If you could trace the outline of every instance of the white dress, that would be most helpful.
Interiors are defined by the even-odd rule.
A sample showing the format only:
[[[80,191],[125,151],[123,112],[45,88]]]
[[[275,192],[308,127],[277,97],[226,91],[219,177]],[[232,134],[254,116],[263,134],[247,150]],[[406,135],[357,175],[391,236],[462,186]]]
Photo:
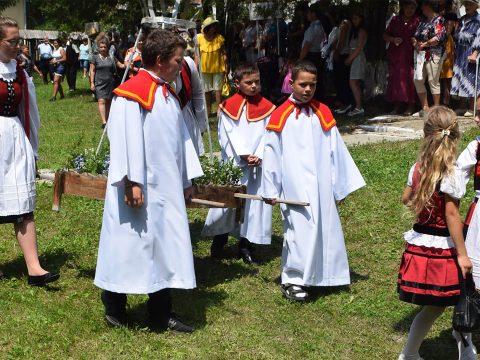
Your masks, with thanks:
[[[33,83],[25,72],[28,86],[30,124],[30,133],[29,139],[24,130],[23,122],[25,106],[23,96],[18,108],[18,116],[9,117],[0,115],[0,217],[26,214],[32,212],[35,207],[35,159],[38,155],[38,133],[40,122],[36,101],[35,88]],[[11,60],[8,64],[0,62],[0,79],[10,85],[16,78],[16,68],[17,64],[15,60]],[[0,100],[4,102],[5,98]]]
[[[284,230],[284,241],[282,255],[282,284],[289,284],[313,286],[334,286],[350,284],[350,274],[345,244],[336,202],[345,198],[348,194],[366,185],[335,126],[330,131],[324,131],[317,116],[302,108],[297,119],[294,111],[287,120],[282,132],[267,131],[263,159],[263,172],[264,176],[263,197],[268,198],[281,198],[309,202],[309,207],[280,205]]]
[[[190,69],[191,76],[192,98],[182,110],[183,115],[185,122],[198,155],[202,155],[205,153],[202,134],[207,128],[207,118],[205,110],[205,101],[203,89],[201,85],[200,78],[194,60],[186,56],[184,58]],[[180,74],[176,80],[176,91],[178,94],[181,90],[183,85]]]
[[[153,110],[149,112],[140,107],[137,102],[121,97],[114,97],[110,113],[108,131],[111,149],[111,158],[106,197],[94,284],[103,289],[114,292],[139,294],[152,293],[165,288],[194,288],[196,284],[190,235],[183,190],[191,184],[190,179],[203,175],[199,161],[181,114],[179,103],[171,93],[163,97],[161,84],[156,91]],[[128,207],[124,201],[123,180],[125,176],[132,181],[141,185],[145,196],[145,205],[138,209]]]
[[[248,167],[246,162],[240,159],[240,155],[254,155],[263,158],[265,128],[270,118],[269,116],[262,120],[255,122],[248,122],[246,116],[245,105],[238,121],[234,121],[222,111],[220,113],[218,129],[218,135],[222,150],[222,159],[233,159],[243,172],[243,176],[240,181],[242,185],[247,185],[247,194],[256,195],[261,194],[262,174],[262,167]],[[271,244],[272,207],[261,201],[247,200],[245,204],[244,220],[240,227],[236,221],[236,209],[210,209],[201,236],[213,236],[227,233],[238,238],[243,237],[256,244]]]

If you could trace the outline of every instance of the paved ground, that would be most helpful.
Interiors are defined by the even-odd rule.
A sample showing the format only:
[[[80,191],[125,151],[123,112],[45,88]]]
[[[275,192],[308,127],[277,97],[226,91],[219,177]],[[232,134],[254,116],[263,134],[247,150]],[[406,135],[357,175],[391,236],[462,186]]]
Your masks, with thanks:
[[[387,115],[380,116],[367,120],[365,124],[359,125],[352,127],[339,127],[342,134],[343,138],[347,145],[354,145],[387,141],[399,141],[420,138],[423,136],[423,118],[405,117]],[[476,126],[472,117],[457,117],[462,131],[469,128]]]

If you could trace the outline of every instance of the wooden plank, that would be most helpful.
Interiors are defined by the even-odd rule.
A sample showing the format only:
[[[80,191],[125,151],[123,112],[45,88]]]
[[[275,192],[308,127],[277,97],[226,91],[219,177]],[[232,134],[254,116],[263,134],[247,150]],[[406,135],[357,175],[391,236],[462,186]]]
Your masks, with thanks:
[[[64,173],[65,172],[57,172],[56,174],[55,172],[54,187],[53,197],[52,204],[52,210],[54,211],[58,211],[60,210],[61,202],[61,198],[63,193]]]
[[[63,193],[91,198],[100,200],[104,200],[105,198],[107,182],[107,177],[94,176],[86,174],[79,174],[71,172],[66,172],[65,174],[64,189]]]
[[[281,203],[289,205],[300,206],[309,206],[310,204],[311,203],[296,200],[284,199],[277,198],[276,200],[275,198],[277,204]],[[260,201],[264,201],[264,199],[260,196],[256,195],[244,194],[237,193],[233,195],[238,198],[248,199]]]
[[[244,200],[234,197],[235,193],[246,193],[246,186],[217,186],[203,185],[193,184],[193,198],[201,199],[211,201],[217,202],[225,204],[224,208],[239,208],[243,207]],[[186,206],[192,208],[202,207],[200,205],[191,203]]]

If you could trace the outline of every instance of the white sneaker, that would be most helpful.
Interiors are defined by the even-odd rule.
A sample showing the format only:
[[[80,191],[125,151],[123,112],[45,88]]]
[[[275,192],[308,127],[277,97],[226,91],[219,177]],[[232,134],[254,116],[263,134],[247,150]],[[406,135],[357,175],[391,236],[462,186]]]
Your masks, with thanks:
[[[348,112],[352,107],[352,105],[350,104],[348,105],[345,106],[345,107],[334,110],[334,113],[337,114],[344,114]]]
[[[423,110],[421,110],[417,112],[413,114],[412,113],[412,117],[424,117],[425,113],[425,111]]]
[[[472,117],[473,115],[473,109],[472,111],[468,110],[462,115],[465,117]]]
[[[364,110],[363,108],[359,109],[358,108],[354,108],[352,111],[348,112],[347,116],[350,117],[352,117],[364,114]]]
[[[398,358],[398,360],[425,360],[422,357],[418,356],[418,357],[414,359],[410,359],[410,357],[408,358],[402,353],[401,353]]]

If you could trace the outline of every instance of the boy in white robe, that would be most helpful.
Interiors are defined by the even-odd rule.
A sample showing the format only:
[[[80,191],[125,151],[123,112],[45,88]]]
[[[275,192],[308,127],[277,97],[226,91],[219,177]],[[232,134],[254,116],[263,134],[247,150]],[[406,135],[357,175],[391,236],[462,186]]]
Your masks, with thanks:
[[[202,134],[207,128],[207,118],[205,108],[205,98],[198,71],[194,61],[191,57],[185,56],[183,62],[182,69],[176,80],[176,92],[180,100],[183,116],[190,135],[198,155],[202,155],[205,153]]]
[[[238,65],[235,71],[235,83],[239,91],[220,105],[218,132],[222,151],[222,160],[233,159],[243,172],[241,183],[246,186],[248,194],[257,195],[261,190],[262,173],[263,141],[265,133],[265,127],[271,114],[276,107],[260,95],[260,74],[256,65],[248,63]],[[214,236],[211,251],[212,258],[223,258],[223,246],[227,243],[229,233],[239,239],[239,255],[247,265],[256,262],[252,256],[253,244],[271,244],[271,230],[272,208],[261,201],[247,200],[245,204],[245,213],[242,225],[237,223],[235,209],[210,209],[202,234],[206,236]]]
[[[193,328],[182,323],[172,315],[170,288],[190,289],[196,286],[192,251],[185,202],[191,195],[191,178],[203,175],[200,164],[184,122],[178,100],[168,84],[176,78],[181,66],[185,42],[175,34],[165,30],[154,30],[147,36],[142,53],[145,69],[141,69],[137,75],[114,90],[116,96],[113,101],[108,124],[108,133],[111,149],[111,158],[96,272],[94,284],[102,289],[102,300],[105,307],[105,317],[108,323],[114,326],[123,326],[127,324],[126,302],[128,294],[149,294],[148,306],[150,325],[153,330],[169,329],[182,332],[192,332]]]
[[[292,69],[292,78],[291,82],[293,90],[291,97],[274,111],[267,126],[263,159],[263,195],[267,203],[274,204],[278,198],[308,202],[310,206],[281,206],[284,229],[284,241],[282,257],[281,291],[290,300],[304,301],[308,299],[308,286],[333,286],[346,285],[350,283],[349,267],[344,239],[336,203],[342,200],[350,193],[364,186],[365,182],[350,155],[335,125],[335,121],[329,108],[325,105],[313,99],[316,85],[316,68],[310,61],[298,61]]]

